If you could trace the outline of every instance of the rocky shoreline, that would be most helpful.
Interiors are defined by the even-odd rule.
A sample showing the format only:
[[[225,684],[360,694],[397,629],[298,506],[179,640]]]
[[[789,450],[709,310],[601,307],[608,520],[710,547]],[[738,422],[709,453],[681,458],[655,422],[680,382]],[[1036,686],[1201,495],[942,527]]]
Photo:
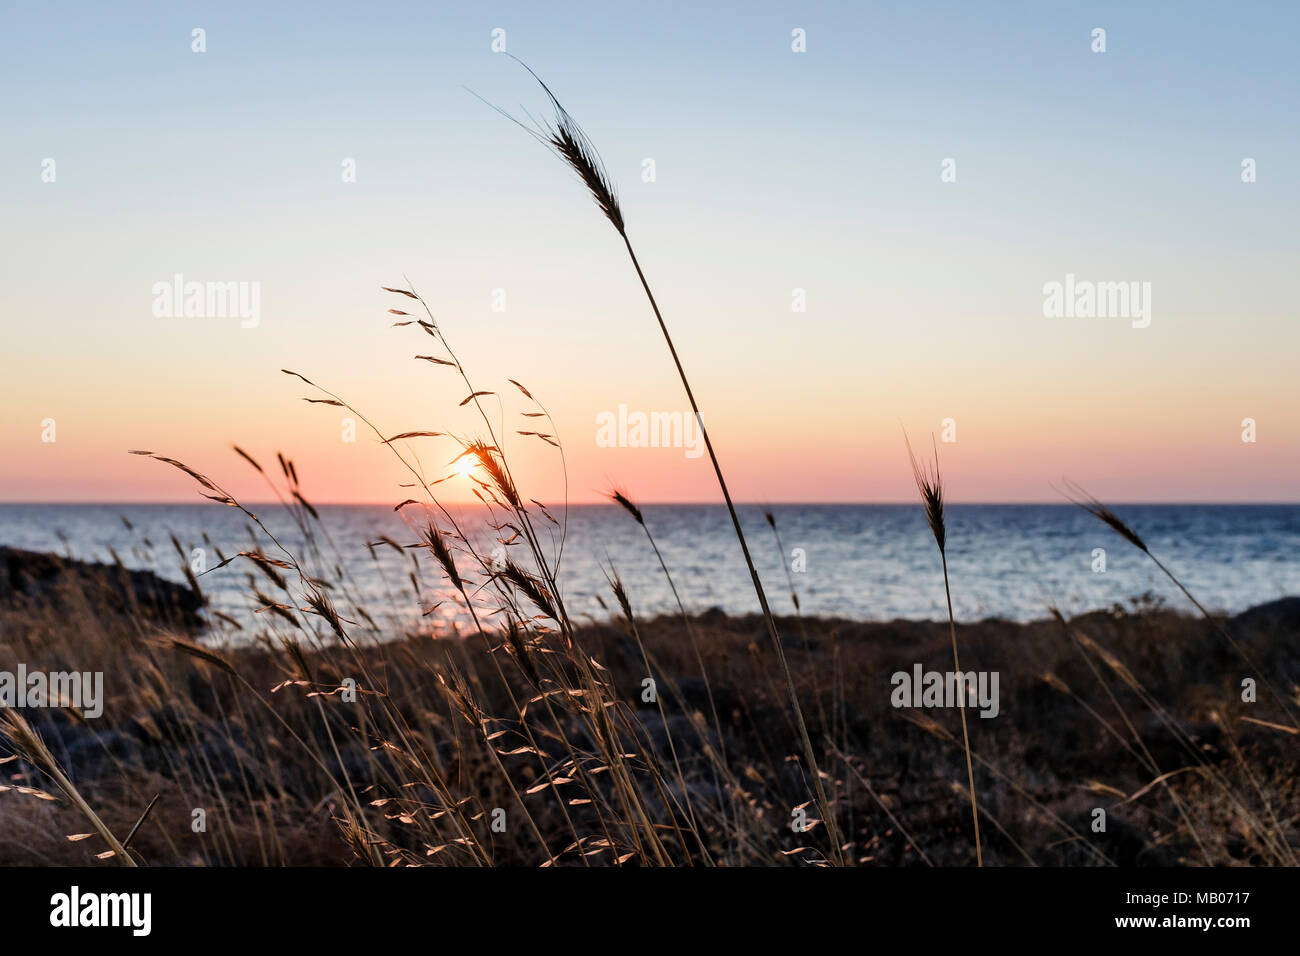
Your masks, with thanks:
[[[134,616],[191,630],[202,628],[203,622],[200,612],[204,603],[196,581],[184,586],[165,579],[150,571],[129,569],[122,565],[82,561],[54,554],[0,546],[0,605],[11,608],[64,606],[89,600],[108,613]]]

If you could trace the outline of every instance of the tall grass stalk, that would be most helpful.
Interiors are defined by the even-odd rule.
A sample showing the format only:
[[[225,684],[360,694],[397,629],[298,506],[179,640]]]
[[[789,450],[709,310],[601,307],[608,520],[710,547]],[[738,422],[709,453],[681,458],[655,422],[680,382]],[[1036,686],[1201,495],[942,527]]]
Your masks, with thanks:
[[[961,690],[958,701],[962,727],[975,843],[977,855],[977,866],[982,867],[982,848],[966,713],[967,682],[963,680],[957,646],[948,569],[946,561],[946,531],[942,483],[938,465],[937,445],[934,450],[934,463],[931,471],[919,465],[905,434],[905,439],[915,481],[922,500],[927,521],[940,551],[957,685]]]
[[[1245,649],[1187,588],[1178,577],[1155,556],[1141,537],[1114,512],[1074,483],[1066,481],[1065,497],[1105,524],[1148,557],[1156,566],[1187,598],[1202,616],[1225,640],[1230,646],[1255,673],[1279,706],[1292,722],[1292,727],[1300,732],[1300,721],[1289,705],[1285,696],[1276,690]]]
[[[772,645],[784,674],[802,748],[831,844],[831,855],[843,864],[844,858],[833,806],[827,797],[793,677],[785,657],[780,635],[715,450],[678,352],[626,229],[624,217],[615,189],[594,145],[579,125],[535,72],[515,58],[540,84],[555,111],[555,122],[535,129],[519,124],[558,156],[577,174],[620,237],[660,328],[702,436],[758,599]]]

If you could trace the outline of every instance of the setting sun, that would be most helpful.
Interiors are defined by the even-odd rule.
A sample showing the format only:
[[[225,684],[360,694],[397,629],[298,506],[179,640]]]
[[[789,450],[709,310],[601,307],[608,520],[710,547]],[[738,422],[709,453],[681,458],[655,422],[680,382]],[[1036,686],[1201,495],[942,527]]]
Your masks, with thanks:
[[[472,456],[468,452],[455,460],[452,464],[455,474],[460,477],[469,478],[473,473],[475,466],[475,462]]]

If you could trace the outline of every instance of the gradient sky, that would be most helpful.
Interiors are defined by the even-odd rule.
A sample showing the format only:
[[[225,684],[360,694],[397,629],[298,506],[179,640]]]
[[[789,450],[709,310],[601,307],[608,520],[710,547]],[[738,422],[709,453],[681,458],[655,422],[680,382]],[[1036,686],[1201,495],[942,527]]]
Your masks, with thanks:
[[[613,482],[645,501],[716,501],[708,458],[686,459],[681,450],[597,448],[594,419],[601,411],[687,408],[663,342],[617,237],[561,163],[464,89],[513,111],[544,111],[544,98],[518,65],[490,51],[493,28],[546,79],[599,146],[738,499],[768,501],[898,501],[914,496],[899,422],[919,441],[953,417],[958,441],[938,446],[952,500],[1053,501],[1062,475],[1111,500],[1298,501],[1300,450],[1295,282],[1300,204],[1298,13],[1293,3],[1028,3],[674,4],[186,3],[7,5],[0,14],[0,179],[3,345],[0,355],[0,501],[198,501],[185,476],[124,452],[139,447],[182,459],[253,499],[266,497],[229,444],[267,460],[283,449],[316,501],[400,501],[403,472],[368,434],[344,443],[338,409],[301,402],[310,391],[278,370],[290,367],[352,400],[387,432],[475,429],[450,371],[411,359],[434,345],[422,332],[389,328],[394,298],[378,289],[410,279],[430,303],[479,388],[502,390],[510,432],[523,405],[505,379],[518,378],[552,410],[567,451],[571,501],[593,500]],[[1152,325],[1135,330],[1126,319],[1045,319],[1042,287],[1071,273],[1082,279],[1151,282]],[[261,282],[261,326],[245,330],[235,318],[155,318],[151,287],[178,272],[193,280]],[[520,437],[507,446],[527,496],[554,502],[565,492],[554,449]],[[416,446],[431,471],[452,457],[451,445],[426,438]],[[1258,183],[1241,183],[1242,158],[1257,159]],[[1092,28],[1107,29],[1107,53],[1090,52]],[[791,53],[791,29],[807,30],[807,53]],[[956,159],[958,182],[940,183],[940,162]],[[791,312],[791,289],[807,289],[807,313]],[[207,53],[190,52],[192,28],[206,29]],[[1258,442],[1240,441],[1244,417],[1257,420]],[[341,182],[343,159],[356,159],[357,183]],[[44,158],[56,159],[57,182],[40,181]],[[657,182],[641,182],[644,158],[656,160]],[[493,288],[506,289],[506,312],[491,311]],[[57,442],[40,441],[45,418],[56,420]],[[466,497],[465,479],[452,479],[446,497]]]

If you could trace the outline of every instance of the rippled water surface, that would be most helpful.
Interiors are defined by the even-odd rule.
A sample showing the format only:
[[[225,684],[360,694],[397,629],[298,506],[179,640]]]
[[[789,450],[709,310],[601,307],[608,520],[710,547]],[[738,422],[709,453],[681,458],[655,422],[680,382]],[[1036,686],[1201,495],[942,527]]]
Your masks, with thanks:
[[[958,618],[1000,616],[1023,621],[1043,616],[1049,602],[1070,613],[1105,607],[1151,591],[1181,608],[1186,601],[1144,556],[1080,509],[1066,505],[952,505],[948,512],[949,565]],[[791,575],[807,614],[865,619],[940,618],[945,615],[940,560],[918,505],[787,505],[774,508],[782,551],[758,508],[742,508],[747,535],[775,610],[791,610],[785,567],[799,566]],[[1114,508],[1208,607],[1235,612],[1282,595],[1300,593],[1300,506],[1133,505]],[[207,567],[254,543],[245,515],[216,505],[2,505],[0,509],[0,543],[106,561],[113,551],[126,563],[181,581],[180,555],[170,539],[173,534],[188,557],[201,547]],[[415,532],[387,507],[329,506],[319,509],[333,547],[324,546],[323,577],[347,582],[334,592],[340,609],[361,605],[379,621],[452,619],[463,615],[463,606],[435,570],[428,553],[366,547],[384,536],[404,545],[416,542]],[[606,617],[612,603],[604,571],[612,565],[623,579],[637,614],[675,610],[672,595],[643,533],[626,512],[612,506],[578,506],[569,508],[559,575],[570,614]],[[696,612],[716,606],[733,613],[757,611],[757,603],[724,507],[663,505],[643,509],[686,607]],[[216,606],[245,620],[250,611],[248,563],[241,560],[203,575],[202,585]],[[253,508],[289,551],[306,554],[303,537],[281,508]],[[462,511],[457,517],[491,549],[479,512]],[[538,518],[547,549],[558,550],[561,530]],[[459,561],[468,579],[482,580],[471,558]],[[1105,549],[1105,572],[1094,571],[1097,548]],[[258,574],[258,587],[270,594],[272,583]],[[411,554],[418,555],[419,573],[413,584]],[[527,567],[522,548],[508,553]],[[489,607],[489,591],[476,598]]]

